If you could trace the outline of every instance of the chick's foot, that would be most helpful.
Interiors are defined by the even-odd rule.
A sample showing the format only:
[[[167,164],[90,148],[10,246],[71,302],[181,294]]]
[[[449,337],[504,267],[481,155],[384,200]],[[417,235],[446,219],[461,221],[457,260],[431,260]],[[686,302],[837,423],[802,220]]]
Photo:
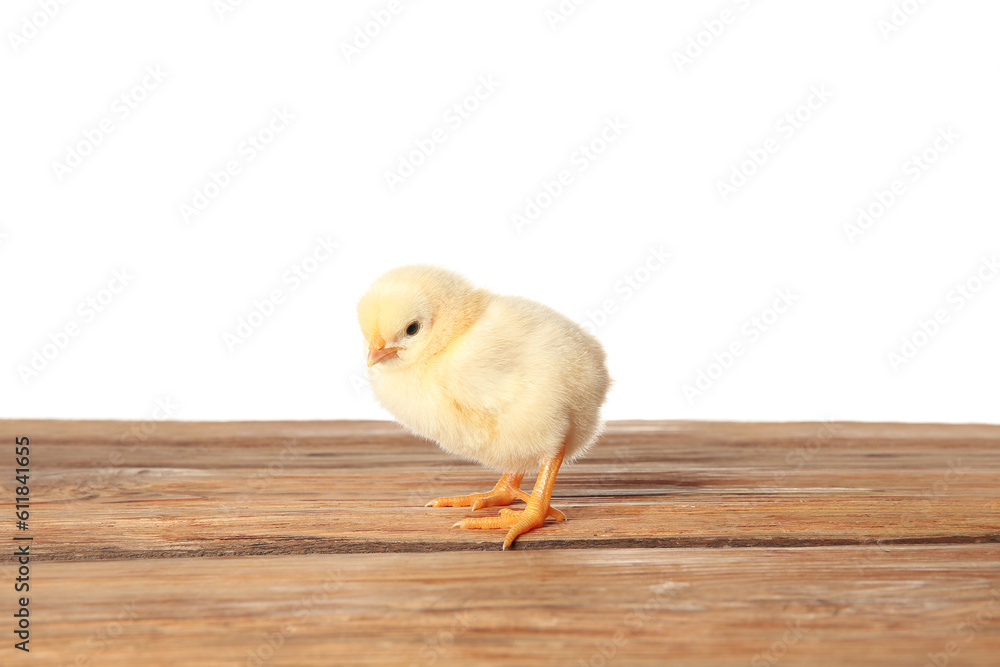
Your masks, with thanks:
[[[520,482],[525,474],[508,472],[503,475],[491,491],[484,493],[479,493],[462,496],[437,498],[427,503],[425,507],[470,507],[473,511],[486,507],[510,505],[514,500],[521,500],[527,504],[531,497],[520,489]],[[547,514],[559,522],[565,520],[565,514],[557,509],[549,507]]]
[[[452,526],[466,529],[488,529],[509,528],[502,547],[505,551],[521,535],[542,525],[549,514],[539,508],[530,506],[523,511],[506,508],[501,509],[497,517],[469,518],[458,522]],[[563,513],[553,510],[561,515]]]
[[[484,507],[503,505],[509,505],[516,499],[527,501],[528,496],[519,489],[523,474],[507,472],[500,479],[491,491],[484,493],[479,493],[462,496],[437,498],[427,503],[426,507],[462,507],[469,506],[474,510]]]
[[[497,517],[469,518],[458,522],[453,526],[465,529],[486,529],[509,528],[501,548],[505,550],[521,535],[542,525],[553,510],[549,505],[556,476],[564,455],[564,447],[552,458],[544,462],[538,476],[532,495],[528,498],[525,510],[519,511],[503,508]],[[505,481],[506,474],[497,485]],[[565,515],[555,510],[564,519]]]

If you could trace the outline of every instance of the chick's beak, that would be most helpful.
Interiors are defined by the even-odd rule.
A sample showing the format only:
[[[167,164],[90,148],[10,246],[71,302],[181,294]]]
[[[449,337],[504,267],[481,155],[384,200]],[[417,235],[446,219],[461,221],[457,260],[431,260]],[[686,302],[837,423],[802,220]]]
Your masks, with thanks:
[[[397,352],[402,348],[396,347],[385,347],[386,341],[377,331],[370,342],[367,362],[368,368],[386,359],[393,358],[397,358]]]

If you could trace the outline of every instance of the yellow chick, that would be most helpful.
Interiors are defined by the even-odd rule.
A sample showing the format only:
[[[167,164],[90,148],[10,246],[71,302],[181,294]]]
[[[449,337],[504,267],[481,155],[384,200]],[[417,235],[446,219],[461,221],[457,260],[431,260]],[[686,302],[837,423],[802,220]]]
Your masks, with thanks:
[[[503,545],[506,550],[518,536],[542,525],[548,515],[561,522],[566,516],[549,505],[559,465],[583,456],[604,428],[599,413],[610,384],[605,353],[598,340],[567,317],[546,306],[524,298],[498,295],[474,286],[461,275],[436,267],[417,265],[392,269],[377,279],[358,303],[359,321],[368,346],[367,357],[371,386],[378,401],[413,433],[434,441],[451,453],[504,472],[491,492],[435,499],[426,506],[469,506],[473,508],[508,505],[518,498],[528,505],[522,512],[504,508],[497,517],[466,519],[455,524],[461,528],[508,529]],[[537,466],[540,471],[530,497],[519,488],[524,474]]]

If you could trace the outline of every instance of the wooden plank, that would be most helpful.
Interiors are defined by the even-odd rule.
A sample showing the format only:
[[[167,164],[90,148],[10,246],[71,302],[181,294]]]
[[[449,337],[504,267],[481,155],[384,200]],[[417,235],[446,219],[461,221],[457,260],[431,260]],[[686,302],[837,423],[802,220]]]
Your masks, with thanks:
[[[995,665],[1000,651],[1000,545],[983,544],[959,546],[923,546],[709,549],[595,549],[332,555],[40,563],[34,569],[32,665],[294,665],[299,667],[360,664],[435,665],[923,665],[936,655],[948,665]]]
[[[32,530],[41,537],[33,547],[38,560],[75,560],[368,552],[430,552],[498,549],[503,531],[466,531],[450,528],[458,518],[494,514],[497,509],[424,508],[430,498],[489,489],[497,475],[457,459],[385,422],[161,423],[0,421],[2,441],[26,434],[32,438]],[[517,549],[656,547],[816,546],[862,544],[958,544],[1000,541],[1000,427],[983,425],[797,424],[736,424],[701,422],[614,422],[592,455],[560,473],[553,502],[571,517],[566,523],[551,523],[518,539]],[[6,497],[12,497],[12,478],[0,480]]]

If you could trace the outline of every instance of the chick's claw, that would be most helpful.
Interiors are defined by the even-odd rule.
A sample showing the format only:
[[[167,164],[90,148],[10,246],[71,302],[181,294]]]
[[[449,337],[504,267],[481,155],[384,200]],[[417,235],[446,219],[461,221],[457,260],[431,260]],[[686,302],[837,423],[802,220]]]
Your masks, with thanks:
[[[437,498],[427,503],[424,507],[469,507],[474,511],[486,507],[509,505],[516,499],[520,499],[526,501],[526,497],[522,498],[513,494],[506,494],[502,495],[491,492],[486,493],[472,494],[465,496]]]
[[[524,474],[508,472],[503,475],[491,491],[463,496],[437,498],[427,503],[424,507],[470,507],[474,511],[486,507],[510,505],[514,500],[520,500],[527,504],[530,499],[529,495],[520,489],[520,484]],[[565,520],[565,514],[558,510],[550,507],[547,514],[559,522]]]
[[[473,494],[466,496],[438,498],[427,503],[424,507],[470,507],[472,511],[487,507],[509,505],[516,499],[528,502],[530,496],[522,492],[517,495],[503,496],[491,493]],[[566,516],[562,511],[550,506],[546,515],[558,521],[566,521]],[[504,508],[501,513],[515,511]]]
[[[510,476],[505,474],[491,491],[484,493],[479,493],[462,496],[437,498],[426,504],[427,507],[470,507],[474,510],[486,507],[504,505],[509,505],[515,500],[521,499],[526,503],[529,497],[518,488],[522,476]]]
[[[542,525],[546,519],[547,513],[539,508],[530,505],[523,511],[513,510],[506,508],[502,509],[499,515],[494,517],[470,518],[458,522],[452,527],[459,527],[465,529],[488,529],[509,528],[502,547],[505,551],[521,535]]]

